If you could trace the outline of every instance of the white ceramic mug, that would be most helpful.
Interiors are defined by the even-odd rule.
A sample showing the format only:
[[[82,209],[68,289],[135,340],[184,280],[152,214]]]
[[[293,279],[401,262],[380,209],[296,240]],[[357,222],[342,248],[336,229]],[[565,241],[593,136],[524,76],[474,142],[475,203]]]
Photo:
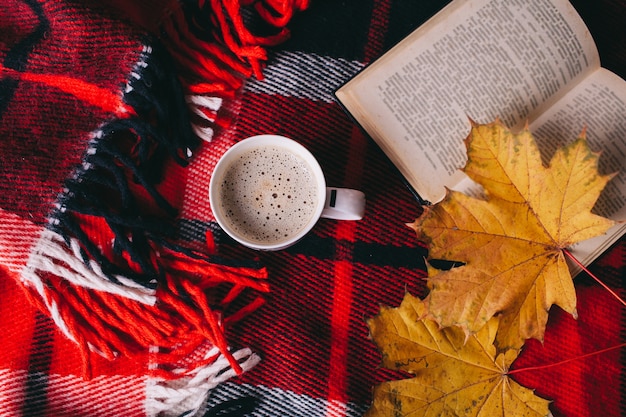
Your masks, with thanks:
[[[209,193],[210,204],[217,222],[224,231],[236,241],[250,248],[261,250],[277,250],[286,248],[297,242],[310,231],[321,217],[342,220],[359,220],[363,217],[365,208],[365,195],[361,191],[343,188],[327,187],[323,172],[315,157],[303,146],[291,139],[281,136],[268,134],[250,137],[237,143],[227,150],[217,163],[210,180]]]

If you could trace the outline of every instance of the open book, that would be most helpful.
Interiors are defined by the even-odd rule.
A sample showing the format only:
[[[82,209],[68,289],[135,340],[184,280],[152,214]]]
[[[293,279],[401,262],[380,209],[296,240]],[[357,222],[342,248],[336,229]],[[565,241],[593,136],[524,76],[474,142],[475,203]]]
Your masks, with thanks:
[[[521,130],[527,122],[540,147],[546,165],[557,147],[575,141],[585,126],[589,145],[595,151],[601,151],[600,170],[603,174],[619,172],[603,192],[594,209],[595,213],[617,220],[626,220],[626,81],[601,66],[596,46],[582,19],[567,0],[454,0],[449,5],[336,91],[336,97],[353,118],[382,149],[421,199],[435,203],[445,196],[445,187],[461,191],[475,190],[476,185],[459,170],[466,162],[464,139],[470,132],[470,118],[479,123],[489,123],[497,117],[513,131]],[[588,264],[626,232],[626,224],[622,223],[603,236],[577,244],[571,251],[584,264]]]

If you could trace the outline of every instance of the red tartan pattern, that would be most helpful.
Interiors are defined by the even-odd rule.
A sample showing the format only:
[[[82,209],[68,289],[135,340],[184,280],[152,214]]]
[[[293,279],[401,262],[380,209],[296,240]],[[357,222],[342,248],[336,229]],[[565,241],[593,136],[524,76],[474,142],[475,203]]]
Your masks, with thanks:
[[[14,141],[0,140],[0,153],[14,157],[3,161],[0,187],[4,190],[20,190],[21,198],[3,198],[3,210],[11,211],[39,224],[43,224],[61,188],[61,184],[73,167],[80,164],[88,136],[106,116],[106,110],[95,103],[87,103],[79,97],[65,91],[42,76],[62,76],[101,91],[114,91],[117,96],[117,107],[122,107],[120,86],[126,83],[127,76],[138,57],[142,47],[137,34],[127,30],[112,39],[114,47],[103,57],[111,62],[100,62],[100,55],[85,36],[103,37],[109,35],[108,29],[113,25],[111,19],[94,12],[93,27],[76,27],[82,20],[75,20],[52,2],[29,8],[24,2],[12,1],[3,7],[3,31],[13,31],[20,36],[7,43],[2,42],[0,55],[3,72],[1,137],[20,138]],[[56,107],[51,105],[48,111],[33,112],[25,116],[24,109],[33,107],[32,99],[45,96],[50,103],[60,103]],[[44,33],[66,33],[66,38],[44,35]],[[51,65],[50,60],[57,60],[65,65]],[[24,27],[15,27],[18,22],[25,22]],[[84,132],[82,136],[71,133]],[[56,16],[52,20],[45,16]],[[50,140],[58,137],[64,140]],[[9,166],[13,162],[20,165]],[[25,16],[34,15],[28,20]],[[82,58],[75,61],[74,56]]]
[[[291,40],[270,55],[265,81],[250,80],[242,94],[225,102],[234,123],[216,131],[213,141],[196,148],[188,169],[168,165],[166,178],[159,188],[180,209],[176,240],[201,251],[207,248],[206,232],[211,230],[219,254],[246,264],[253,260],[266,267],[271,292],[265,296],[265,305],[227,329],[227,340],[234,349],[249,347],[262,358],[260,363],[241,376],[220,384],[209,393],[208,415],[233,400],[243,405],[235,415],[268,416],[359,416],[368,408],[372,385],[401,375],[379,368],[380,355],[369,340],[365,319],[376,314],[380,305],[397,306],[406,291],[422,296],[425,291],[424,248],[404,224],[419,215],[420,207],[379,149],[360,132],[332,99],[332,90],[443,5],[442,1],[419,2],[399,0],[328,2],[319,0],[293,19]],[[123,357],[110,361],[92,354],[92,380],[83,380],[81,351],[58,331],[53,322],[30,305],[15,278],[26,261],[25,256],[36,239],[48,211],[41,208],[34,224],[28,212],[55,199],[60,180],[44,173],[38,177],[47,184],[30,188],[35,181],[30,177],[5,182],[2,190],[19,189],[24,198],[0,212],[0,314],[5,320],[0,321],[0,416],[132,416],[151,415],[146,405],[151,362],[149,351],[132,359]],[[367,194],[366,218],[355,223],[321,220],[309,236],[288,250],[272,253],[259,253],[239,247],[221,233],[208,206],[208,184],[215,161],[232,143],[257,133],[278,133],[302,142],[318,157],[330,184],[358,188]],[[555,402],[551,408],[556,417],[620,416],[626,413],[624,369],[624,349],[550,368],[517,374],[515,379]],[[577,321],[553,308],[545,343],[529,342],[515,367],[549,364],[624,343],[626,323],[623,307],[588,278],[576,278],[580,317]],[[598,276],[625,296],[623,288],[626,250],[623,239],[592,266]],[[84,138],[76,138],[76,143],[50,144],[50,155],[82,155]],[[621,75],[625,75],[623,43],[616,42],[607,59]],[[626,10],[622,2],[607,2],[596,12],[609,19],[611,10]],[[14,130],[3,121],[4,136]],[[40,88],[31,88],[28,94],[41,94]],[[89,124],[76,130],[93,131]],[[69,113],[81,111],[82,107],[72,107]],[[117,80],[116,76],[105,74],[106,79]]]

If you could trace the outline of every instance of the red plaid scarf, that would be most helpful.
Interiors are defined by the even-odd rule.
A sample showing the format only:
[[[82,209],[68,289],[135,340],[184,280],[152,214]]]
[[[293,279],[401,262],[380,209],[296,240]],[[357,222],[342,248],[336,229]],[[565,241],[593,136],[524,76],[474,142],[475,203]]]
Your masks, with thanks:
[[[130,16],[119,12],[128,6],[119,1],[113,9],[95,2],[14,0],[2,3],[1,125],[1,232],[3,273],[24,288],[27,299],[54,322],[61,333],[77,345],[83,358],[85,376],[92,377],[92,353],[110,360],[120,357],[147,362],[146,375],[153,379],[154,389],[173,390],[153,399],[147,410],[176,410],[167,400],[184,389],[198,391],[179,399],[194,399],[220,382],[251,367],[258,359],[247,350],[230,351],[224,329],[263,303],[259,294],[267,292],[266,271],[253,261],[223,259],[214,254],[211,245],[182,241],[176,231],[186,178],[186,166],[201,144],[212,139],[215,130],[224,120],[219,114],[223,100],[234,97],[246,77],[260,73],[266,47],[286,38],[285,25],[293,12],[305,7],[301,2],[248,2],[251,9],[276,28],[270,36],[254,36],[244,25],[239,2],[158,2],[150,12],[163,18],[161,40],[131,22],[142,17],[132,3]]]
[[[72,43],[79,46],[96,36],[94,29],[116,27],[105,39],[135,39],[123,44],[127,54],[88,50],[111,65],[95,67],[88,59],[62,71],[66,77],[102,88],[94,95],[77,96],[75,85],[69,93],[51,82],[32,78],[34,63],[48,63],[47,68],[62,68],[47,57],[59,47],[23,48],[27,41],[36,46],[34,30],[6,31],[20,20],[25,28],[36,28],[37,2],[15,2],[1,8],[3,64],[7,67],[6,51],[22,51],[23,58],[3,72],[2,83],[20,83],[1,105],[22,106],[11,113],[3,110],[2,178],[3,201],[0,239],[2,262],[0,314],[11,319],[2,324],[3,353],[0,357],[0,415],[178,415],[197,410],[213,416],[359,416],[369,407],[372,385],[401,375],[379,368],[380,356],[369,339],[364,319],[376,315],[380,304],[397,306],[405,292],[424,295],[424,249],[404,224],[417,216],[420,208],[381,152],[363,136],[334,101],[331,92],[444,5],[445,1],[382,0],[333,2],[313,1],[307,11],[291,16],[301,5],[291,3],[283,10],[276,1],[270,14],[260,5],[241,15],[237,6],[214,9],[219,2],[160,9],[117,0],[113,3],[142,27],[159,35],[165,49],[132,25],[122,25],[102,9],[87,16],[98,21],[83,31],[86,37]],[[363,189],[368,197],[366,217],[360,222],[321,221],[309,236],[289,250],[261,254],[237,246],[218,229],[207,203],[208,181],[216,160],[233,143],[257,133],[279,133],[304,143],[319,159],[331,184]],[[555,416],[624,415],[623,356],[615,350],[558,366],[515,374],[515,379],[555,402],[551,408]],[[519,368],[556,363],[623,343],[626,323],[621,305],[589,278],[576,278],[580,319],[553,310],[544,345],[530,341],[515,366]],[[604,63],[623,77],[626,73],[620,16],[625,4],[605,0],[583,14],[600,44]],[[592,266],[594,272],[622,295],[626,253],[623,239]],[[283,28],[288,19],[292,38],[272,49],[262,79],[243,80],[259,70],[266,44],[279,40],[273,37],[248,39],[241,22],[263,34],[268,20]],[[36,273],[43,286],[22,277],[34,253],[53,255],[53,246],[75,256],[80,262],[35,263],[40,268],[55,268],[55,272]],[[80,178],[90,174],[101,144],[116,163],[95,165],[109,174],[86,189],[80,187]],[[149,81],[150,69],[165,71],[167,54],[181,83],[182,96],[172,92],[177,83]],[[91,353],[91,379],[83,378],[80,344],[117,357],[112,361]],[[33,97],[46,97],[53,104],[59,94],[74,107],[50,105],[45,115],[32,110]],[[235,378],[225,351],[217,343],[226,343],[239,364],[249,371]],[[129,99],[140,85],[162,100]],[[70,30],[56,9],[52,19],[59,34]],[[42,233],[68,240],[41,246]],[[45,300],[36,289],[42,287],[59,295]],[[10,160],[15,173],[29,173],[30,177],[6,176]],[[192,372],[182,379],[171,379],[180,368]],[[239,32],[227,55],[217,54]],[[162,130],[177,143],[156,139]],[[148,125],[128,124],[136,115]],[[70,317],[80,318],[74,325],[63,327]],[[215,37],[222,22],[229,31]],[[190,116],[180,110],[183,96]],[[52,300],[61,308],[57,313],[49,308]],[[24,287],[28,297],[39,309],[24,301]],[[127,185],[129,200],[119,196]],[[83,272],[73,275],[66,272],[70,267]],[[31,151],[20,156],[20,145]],[[101,207],[116,208],[103,215]],[[130,307],[141,306],[139,315]]]

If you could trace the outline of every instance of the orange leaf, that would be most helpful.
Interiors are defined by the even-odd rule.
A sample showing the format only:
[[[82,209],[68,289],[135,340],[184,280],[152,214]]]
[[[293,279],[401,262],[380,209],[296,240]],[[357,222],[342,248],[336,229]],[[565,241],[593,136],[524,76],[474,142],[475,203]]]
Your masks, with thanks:
[[[597,167],[598,156],[589,149],[584,133],[573,143],[557,151],[548,167],[543,167],[536,143],[528,129],[514,135],[498,121],[483,125],[474,124],[466,141],[468,160],[464,170],[469,177],[484,187],[486,199],[470,197],[459,192],[449,191],[443,201],[427,209],[411,226],[416,230],[418,237],[430,243],[430,258],[463,262],[463,266],[445,271],[430,270],[428,283],[431,290],[427,302],[430,316],[443,326],[460,326],[468,335],[478,332],[494,315],[502,315],[495,345],[500,349],[519,348],[528,337],[542,340],[550,307],[555,304],[576,317],[576,297],[571,275],[562,250],[575,243],[604,233],[616,222],[591,213],[591,209],[611,176],[600,176]]]
[[[518,384],[507,376],[510,365],[516,359],[518,351],[512,349],[498,355],[493,341],[498,325],[497,318],[492,319],[478,332],[467,339],[463,331],[456,327],[440,328],[436,322],[422,318],[426,313],[426,306],[416,297],[406,294],[399,308],[382,308],[379,315],[369,320],[368,324],[373,338],[383,355],[383,366],[392,369],[405,371],[414,374],[413,378],[382,383],[374,389],[374,400],[365,417],[391,416],[396,417],[410,416],[415,417],[463,416],[472,417],[537,417],[550,415],[548,407],[549,401],[535,396],[533,391]]]

